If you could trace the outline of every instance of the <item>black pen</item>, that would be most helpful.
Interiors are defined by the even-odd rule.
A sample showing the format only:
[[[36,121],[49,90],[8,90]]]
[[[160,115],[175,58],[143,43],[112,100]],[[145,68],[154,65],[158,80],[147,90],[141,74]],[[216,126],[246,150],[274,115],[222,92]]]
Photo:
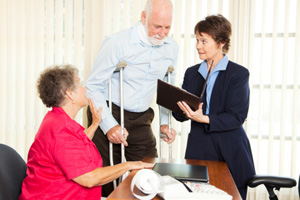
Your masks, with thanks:
[[[181,182],[183,184],[188,191],[189,192],[193,192],[189,186],[183,181],[178,181]]]

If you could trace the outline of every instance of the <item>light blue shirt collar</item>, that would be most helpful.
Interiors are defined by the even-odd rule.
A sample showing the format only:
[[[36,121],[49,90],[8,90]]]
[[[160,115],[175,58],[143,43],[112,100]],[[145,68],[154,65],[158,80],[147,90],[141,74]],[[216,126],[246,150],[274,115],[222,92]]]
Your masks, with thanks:
[[[211,72],[212,75],[214,72],[221,71],[225,71],[227,67],[229,60],[227,55],[225,55],[214,68]],[[205,61],[203,62],[202,62],[198,70],[198,71],[202,76],[205,80],[206,78],[208,73],[207,62]]]

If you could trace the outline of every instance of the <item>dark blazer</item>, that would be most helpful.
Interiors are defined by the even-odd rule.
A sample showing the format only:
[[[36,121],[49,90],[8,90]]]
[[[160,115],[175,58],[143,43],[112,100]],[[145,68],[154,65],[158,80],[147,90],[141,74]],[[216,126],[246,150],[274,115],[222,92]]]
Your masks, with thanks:
[[[249,105],[249,73],[247,69],[233,62],[229,61],[226,71],[220,71],[214,85],[211,97],[209,114],[210,124],[205,124],[193,121],[191,123],[191,129],[188,140],[185,158],[188,159],[215,160],[225,161],[227,164],[238,188],[244,188],[247,184],[247,180],[255,174],[255,172],[250,144],[246,134],[242,126],[247,116]],[[182,88],[198,96],[200,96],[205,80],[198,71],[200,63],[187,69],[184,78]],[[179,121],[185,121],[187,119],[174,113],[173,116]],[[206,91],[203,98],[204,105],[203,108],[203,113],[205,113],[206,107]]]

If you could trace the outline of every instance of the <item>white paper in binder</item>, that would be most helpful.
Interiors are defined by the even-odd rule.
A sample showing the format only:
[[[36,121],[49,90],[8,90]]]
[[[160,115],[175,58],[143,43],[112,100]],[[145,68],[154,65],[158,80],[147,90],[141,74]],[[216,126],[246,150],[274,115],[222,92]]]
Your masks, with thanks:
[[[219,200],[231,200],[232,196],[229,195],[225,192],[211,185],[206,184],[201,186],[201,190],[195,186],[195,188],[190,188],[193,192],[188,191],[184,184],[173,178],[169,176],[161,176],[153,170],[147,169],[142,169],[137,172],[133,179],[131,183],[131,190],[134,196],[139,199],[144,200],[153,199],[157,194],[161,197],[166,200],[180,200],[187,199],[194,200],[198,199]],[[140,195],[134,192],[135,187],[143,193],[143,195]]]

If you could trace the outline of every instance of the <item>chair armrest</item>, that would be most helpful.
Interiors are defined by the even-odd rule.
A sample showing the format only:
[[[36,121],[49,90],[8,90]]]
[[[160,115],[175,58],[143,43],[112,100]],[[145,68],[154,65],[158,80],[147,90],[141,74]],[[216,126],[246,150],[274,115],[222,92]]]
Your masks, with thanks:
[[[255,187],[261,184],[263,184],[266,186],[274,187],[278,189],[282,187],[286,188],[290,188],[295,186],[296,184],[296,180],[292,178],[286,177],[277,176],[265,175],[254,175],[253,177],[248,180],[248,186],[251,187]]]

